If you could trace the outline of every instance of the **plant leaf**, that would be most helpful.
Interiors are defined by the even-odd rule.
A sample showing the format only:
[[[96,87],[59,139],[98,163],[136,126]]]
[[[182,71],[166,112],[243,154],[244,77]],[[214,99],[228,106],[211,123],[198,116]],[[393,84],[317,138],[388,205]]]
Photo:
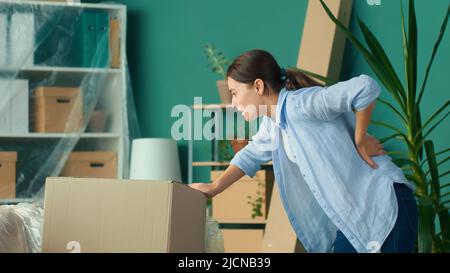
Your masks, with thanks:
[[[409,159],[405,158],[393,158],[392,161],[393,162],[398,166],[401,167],[406,166],[404,165],[414,166],[417,164]]]
[[[393,67],[384,50],[379,42],[374,35],[359,17],[358,22],[363,34],[367,44],[369,47],[373,55],[380,63],[385,71],[386,71],[385,76],[388,77],[390,82],[392,82],[396,89],[395,89],[400,95],[404,101],[406,101],[405,92],[403,87]]]
[[[401,136],[401,134],[397,133],[395,134],[394,134],[384,138],[382,138],[378,141],[380,141],[380,143],[385,143],[385,142],[398,136]]]
[[[409,174],[405,174],[405,176],[407,179],[416,183],[416,185],[420,185],[421,183],[421,181],[416,177]]]
[[[385,75],[385,71],[378,61],[357,38],[353,35],[351,31],[340,22],[333,14],[323,0],[320,1],[325,11],[331,20],[336,24],[338,28],[340,28],[349,40],[355,47],[363,56],[369,65],[375,73],[380,81],[381,81],[388,91],[402,108],[404,110],[406,110],[406,106],[404,102],[396,91],[395,85],[391,82],[388,79]]]
[[[403,114],[398,111],[392,104],[380,98],[377,98],[377,102],[378,101],[390,108],[404,123],[406,127],[407,122],[406,119]]]
[[[446,152],[450,151],[450,148],[447,148],[435,154],[436,156],[442,154],[446,153]]]
[[[435,118],[450,105],[450,100],[446,102],[446,103],[433,113],[416,133],[414,136],[413,141],[416,141],[419,135],[433,120]]]
[[[396,132],[400,135],[406,138],[407,138],[405,134],[400,131],[401,130],[391,125],[384,122],[372,120],[370,123],[371,124],[385,127],[390,129]]]
[[[435,217],[435,213],[432,206],[431,202],[427,196],[418,199],[419,224],[418,227],[418,249],[419,253],[430,253],[432,245],[432,234],[434,234],[434,230],[433,226]]]
[[[439,210],[438,213],[439,221],[441,230],[442,238],[444,240],[442,240],[445,250],[448,251],[450,250],[450,216],[448,211],[443,210]]]
[[[389,124],[383,122],[377,121],[372,120],[370,123],[371,124],[384,127],[395,131],[396,133],[397,131],[398,136],[401,136],[406,144],[407,144],[410,149],[413,150],[414,148],[410,142],[405,134],[403,133],[397,128]]]
[[[428,78],[430,70],[441,42],[444,34],[446,30],[447,25],[450,13],[450,3],[447,9],[447,11],[442,24],[440,30],[437,40],[434,45],[431,57],[427,67],[425,75],[419,94],[416,104],[417,104],[416,109],[418,109],[423,95]]]
[[[439,175],[439,177],[443,177],[449,174],[450,174],[450,171],[446,171],[445,173]]]
[[[408,96],[408,102],[412,111],[415,103],[415,99],[417,84],[417,26],[415,8],[414,0],[409,0],[409,9],[408,32],[408,43],[407,68]]]
[[[416,113],[415,116],[413,118],[415,122],[415,128],[422,128],[422,124],[421,115],[420,109],[418,109],[418,110],[414,112]],[[424,148],[420,147],[418,153],[420,161],[421,160],[423,159],[423,149]],[[419,139],[423,139],[426,137],[422,136],[422,132],[419,132],[418,137]]]
[[[439,120],[425,133],[423,137],[425,138],[439,125],[440,125],[441,122],[449,116],[450,112],[450,111],[448,112]]]
[[[438,204],[440,203],[440,185],[439,178],[438,167],[434,153],[434,146],[432,141],[428,140],[426,141],[425,142],[425,149],[427,160],[429,166],[429,170],[431,177],[431,187],[432,191],[431,196],[432,196],[432,200]]]

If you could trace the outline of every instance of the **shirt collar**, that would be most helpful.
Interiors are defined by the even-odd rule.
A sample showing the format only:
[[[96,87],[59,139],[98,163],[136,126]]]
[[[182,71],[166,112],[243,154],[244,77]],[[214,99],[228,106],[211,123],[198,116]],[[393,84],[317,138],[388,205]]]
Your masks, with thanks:
[[[285,129],[285,119],[284,115],[281,114],[283,113],[282,109],[287,96],[287,90],[284,88],[282,88],[279,94],[277,103],[276,112],[275,122],[277,126],[283,129]]]

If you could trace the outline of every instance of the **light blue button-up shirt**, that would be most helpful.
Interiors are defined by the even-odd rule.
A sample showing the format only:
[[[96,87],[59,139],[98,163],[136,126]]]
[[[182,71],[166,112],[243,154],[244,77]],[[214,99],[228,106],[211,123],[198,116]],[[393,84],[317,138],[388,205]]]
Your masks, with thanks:
[[[310,87],[292,91],[282,89],[279,95],[276,111],[276,122],[264,115],[257,133],[247,146],[236,154],[231,163],[244,171],[246,175],[253,177],[262,163],[273,160],[273,167],[282,202],[290,222],[299,239],[308,252],[331,252],[337,229],[341,230],[358,252],[374,252],[373,247],[382,245],[395,224],[398,210],[396,198],[393,186],[394,182],[405,183],[414,190],[414,186],[406,179],[401,169],[394,164],[390,156],[384,155],[371,157],[380,167],[374,170],[359,155],[354,142],[355,118],[354,110],[361,111],[380,95],[380,88],[376,81],[365,74],[327,87]],[[289,160],[281,142],[281,127],[289,136],[289,144],[292,149],[295,162]]]

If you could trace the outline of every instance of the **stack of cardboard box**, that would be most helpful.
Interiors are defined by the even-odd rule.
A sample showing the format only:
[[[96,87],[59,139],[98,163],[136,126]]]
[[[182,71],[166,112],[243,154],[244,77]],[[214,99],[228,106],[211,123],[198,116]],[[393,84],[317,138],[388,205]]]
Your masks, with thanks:
[[[271,197],[274,180],[273,171],[269,170],[262,170],[257,172],[254,178],[246,176],[233,184],[225,191],[213,198],[212,205],[213,218],[217,220],[222,226],[225,252],[260,252],[262,247],[264,230],[264,225],[267,218]],[[211,176],[212,180],[217,179],[224,171],[212,171]]]

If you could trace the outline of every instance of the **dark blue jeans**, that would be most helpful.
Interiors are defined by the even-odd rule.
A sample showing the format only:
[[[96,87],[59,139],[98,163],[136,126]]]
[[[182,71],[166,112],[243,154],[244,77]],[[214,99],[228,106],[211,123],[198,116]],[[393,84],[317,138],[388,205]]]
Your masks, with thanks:
[[[418,229],[418,211],[415,199],[412,191],[406,185],[398,183],[394,183],[394,187],[397,199],[398,207],[398,214],[396,222],[391,232],[381,247],[381,253],[410,253],[414,252]],[[333,245],[334,248],[333,253],[355,253],[357,252],[341,231],[337,231],[336,239]]]

